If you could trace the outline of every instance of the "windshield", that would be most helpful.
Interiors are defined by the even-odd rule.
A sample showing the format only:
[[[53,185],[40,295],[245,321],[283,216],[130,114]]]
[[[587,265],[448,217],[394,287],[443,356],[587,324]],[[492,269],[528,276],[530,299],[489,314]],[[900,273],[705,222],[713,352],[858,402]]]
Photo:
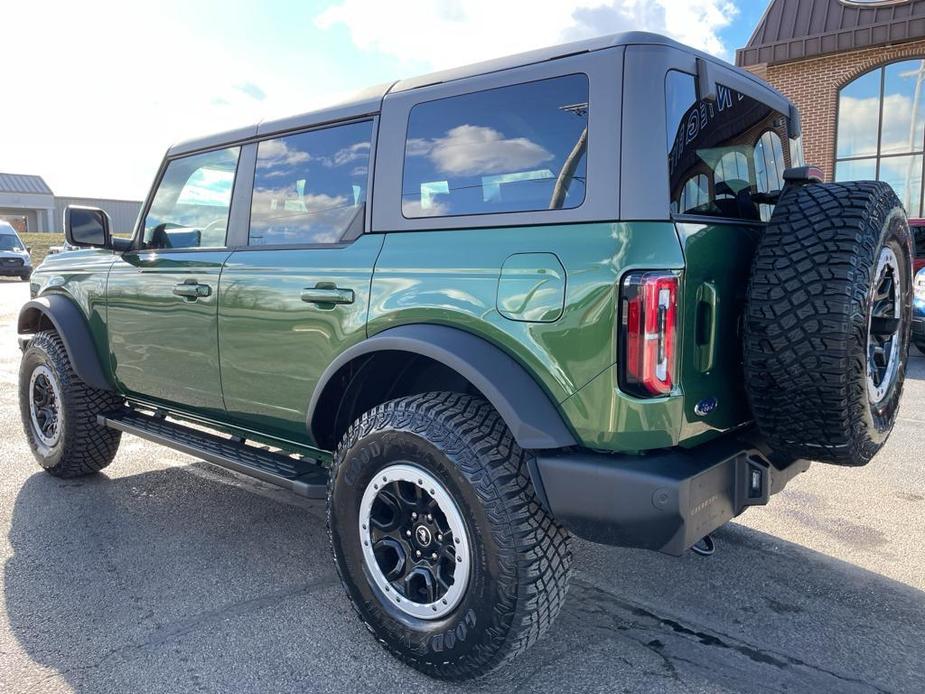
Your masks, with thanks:
[[[24,250],[23,246],[17,236],[5,234],[0,236],[0,251],[19,251]]]

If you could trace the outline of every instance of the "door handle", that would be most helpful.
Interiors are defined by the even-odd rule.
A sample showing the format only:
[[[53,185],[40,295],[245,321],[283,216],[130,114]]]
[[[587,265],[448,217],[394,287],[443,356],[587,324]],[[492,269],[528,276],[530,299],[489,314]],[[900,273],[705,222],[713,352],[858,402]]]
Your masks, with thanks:
[[[697,291],[697,324],[695,329],[697,350],[697,367],[702,372],[708,372],[714,367],[718,325],[718,293],[713,283],[708,282],[701,284]]]
[[[334,286],[321,285],[313,288],[306,288],[301,291],[301,300],[307,303],[319,305],[352,304],[355,300],[355,295],[353,289],[345,289]]]
[[[185,280],[184,282],[176,285],[173,289],[173,294],[192,300],[207,297],[211,295],[211,287],[208,285],[200,284],[195,280]]]

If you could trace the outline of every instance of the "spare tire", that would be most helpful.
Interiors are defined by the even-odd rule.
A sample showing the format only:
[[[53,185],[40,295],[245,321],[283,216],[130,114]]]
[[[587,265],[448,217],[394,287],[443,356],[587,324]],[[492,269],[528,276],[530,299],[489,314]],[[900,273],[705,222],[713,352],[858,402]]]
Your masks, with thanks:
[[[895,422],[903,386],[909,344],[912,304],[912,241],[904,209],[892,189],[886,183],[867,181],[786,188],[756,249],[748,290],[744,343],[745,384],[756,425],[774,450],[787,455],[840,465],[865,466],[884,444]]]

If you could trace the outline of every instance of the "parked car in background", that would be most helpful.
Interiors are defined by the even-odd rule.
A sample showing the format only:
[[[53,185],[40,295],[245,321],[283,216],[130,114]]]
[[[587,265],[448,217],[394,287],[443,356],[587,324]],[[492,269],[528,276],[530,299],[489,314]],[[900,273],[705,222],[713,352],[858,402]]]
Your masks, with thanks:
[[[30,252],[12,225],[6,222],[0,221],[0,276],[18,276],[24,281],[30,279],[32,272],[32,264]]]
[[[54,246],[49,247],[48,255],[53,255],[77,249],[77,247],[65,241],[62,245]]]
[[[925,267],[925,218],[909,219],[909,225],[913,234],[914,252],[913,263],[914,273],[919,273],[917,272]]]
[[[911,339],[920,352],[925,353],[925,266],[917,271],[914,282],[914,300]]]

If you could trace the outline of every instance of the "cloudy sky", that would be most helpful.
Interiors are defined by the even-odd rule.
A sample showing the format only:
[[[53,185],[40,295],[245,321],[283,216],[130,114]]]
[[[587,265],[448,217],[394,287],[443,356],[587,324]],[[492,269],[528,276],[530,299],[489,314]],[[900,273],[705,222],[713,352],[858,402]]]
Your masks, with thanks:
[[[4,98],[0,110],[0,172],[40,174],[58,195],[141,199],[146,193],[163,152],[174,141],[279,116],[308,111],[376,83],[580,38],[631,29],[658,31],[729,60],[746,41],[767,4],[762,0],[406,0],[266,0],[246,3],[235,0],[160,0],[139,11],[135,3],[84,0],[77,2],[4,2],[0,14]]]

